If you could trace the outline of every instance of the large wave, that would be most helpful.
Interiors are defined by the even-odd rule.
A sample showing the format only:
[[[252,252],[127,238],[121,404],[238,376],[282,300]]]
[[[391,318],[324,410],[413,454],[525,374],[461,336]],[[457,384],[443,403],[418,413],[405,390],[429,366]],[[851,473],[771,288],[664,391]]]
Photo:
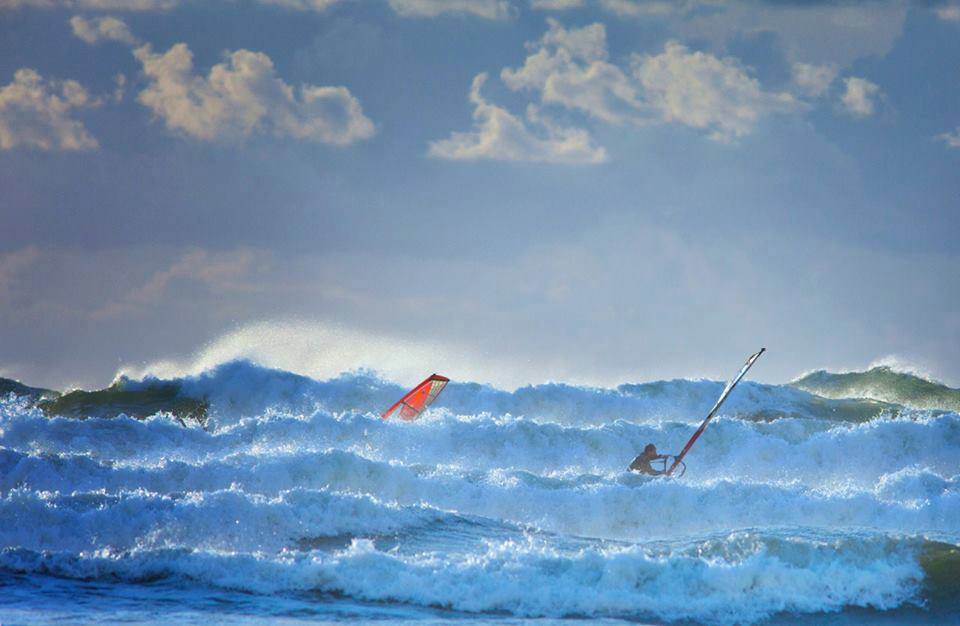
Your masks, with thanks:
[[[540,421],[579,425],[607,423],[617,419],[636,421],[665,420],[699,421],[712,405],[725,384],[717,381],[678,379],[640,384],[624,384],[612,389],[553,383],[523,386],[513,391],[505,391],[486,384],[453,382],[448,385],[435,405],[459,415],[523,416]],[[123,379],[123,387],[130,390],[176,386],[185,397],[209,401],[213,427],[223,427],[244,417],[261,415],[270,410],[308,411],[319,406],[333,412],[351,411],[378,414],[403,393],[404,389],[368,371],[348,373],[322,381],[280,370],[261,367],[241,359],[222,364],[199,374],[170,379],[161,379],[150,376],[137,380]],[[747,381],[741,384],[724,406],[724,414],[752,420],[768,420],[791,417],[857,422],[867,421],[882,414],[901,412],[901,405],[860,398],[827,398],[787,385],[767,385]]]
[[[868,398],[920,408],[960,411],[960,390],[910,372],[899,371],[888,365],[880,365],[863,372],[832,373],[824,370],[820,370],[806,374],[793,382],[793,386],[829,398]]]
[[[648,441],[669,452],[680,449],[723,386],[710,380],[673,380],[603,389],[551,383],[506,391],[482,384],[452,383],[418,422],[383,421],[378,413],[404,391],[369,372],[353,372],[322,381],[237,360],[185,378],[127,380],[128,388],[174,383],[185,396],[207,399],[210,407],[207,428],[181,423],[164,413],[145,418],[50,418],[25,397],[0,400],[0,569],[84,580],[150,581],[159,579],[260,594],[318,592],[365,601],[400,602],[462,611],[534,616],[752,622],[782,612],[817,614],[856,606],[878,611],[925,606],[932,611],[952,611],[960,540],[960,415],[940,406],[921,409],[872,400],[827,398],[790,386],[742,383],[688,457],[689,470],[681,481],[626,474],[624,467]]]

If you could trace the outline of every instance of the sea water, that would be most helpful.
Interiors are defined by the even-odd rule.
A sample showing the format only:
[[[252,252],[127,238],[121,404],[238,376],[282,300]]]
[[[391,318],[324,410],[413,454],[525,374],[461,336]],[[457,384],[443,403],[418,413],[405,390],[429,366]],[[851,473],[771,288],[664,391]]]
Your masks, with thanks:
[[[211,412],[204,426],[160,414],[149,418],[51,418],[13,394],[0,401],[0,623],[287,624],[334,622],[502,624],[602,623],[821,624],[960,623],[960,416],[941,399],[907,405],[862,399],[855,389],[826,398],[792,385],[741,384],[687,457],[688,471],[680,479],[648,478],[623,471],[649,441],[665,452],[678,452],[723,388],[721,381],[672,380],[601,389],[559,384],[529,386],[510,392],[479,384],[452,383],[418,422],[384,421],[379,416],[404,390],[363,371],[320,381],[240,361],[175,381],[187,395],[209,399]],[[897,374],[897,385],[912,385],[910,374]]]

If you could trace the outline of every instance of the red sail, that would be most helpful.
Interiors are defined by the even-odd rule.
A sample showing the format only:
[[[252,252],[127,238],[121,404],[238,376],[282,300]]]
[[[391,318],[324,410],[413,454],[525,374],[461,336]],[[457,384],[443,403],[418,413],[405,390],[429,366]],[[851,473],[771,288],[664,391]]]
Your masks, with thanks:
[[[382,419],[387,419],[392,416],[399,416],[402,420],[411,421],[417,419],[424,410],[433,402],[449,381],[446,377],[437,374],[433,374],[416,386],[382,414]]]

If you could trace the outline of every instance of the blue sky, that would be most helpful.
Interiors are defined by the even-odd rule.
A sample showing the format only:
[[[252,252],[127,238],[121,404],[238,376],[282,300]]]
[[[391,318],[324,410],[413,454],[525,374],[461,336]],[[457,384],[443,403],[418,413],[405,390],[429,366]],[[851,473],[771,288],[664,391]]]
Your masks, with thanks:
[[[724,377],[761,344],[771,350],[757,378],[781,382],[812,368],[862,368],[881,359],[915,367],[960,385],[960,268],[955,244],[960,230],[960,5],[955,3],[566,0],[0,0],[0,374],[52,386],[106,384],[117,371],[174,373],[241,356],[318,376],[364,366],[412,383],[424,369],[507,386],[553,379],[598,384],[681,376]]]

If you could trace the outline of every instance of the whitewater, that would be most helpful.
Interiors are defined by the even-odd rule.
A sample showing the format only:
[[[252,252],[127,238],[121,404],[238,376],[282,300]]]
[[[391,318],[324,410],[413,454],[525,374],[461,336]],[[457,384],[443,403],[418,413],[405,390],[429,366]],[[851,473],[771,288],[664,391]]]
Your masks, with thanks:
[[[0,406],[0,624],[137,623],[145,624],[374,622],[378,623],[545,624],[554,620],[617,623],[795,624],[960,623],[960,415],[943,393],[905,399],[899,388],[924,389],[932,383],[888,370],[855,380],[824,372],[781,386],[742,381],[686,459],[688,470],[681,479],[649,478],[624,471],[649,441],[665,452],[679,451],[723,389],[723,381],[676,379],[599,388],[553,383],[502,390],[489,385],[453,381],[418,422],[384,421],[378,415],[406,390],[366,370],[320,380],[239,360],[169,379],[187,396],[206,398],[210,410],[203,426],[160,413],[139,421],[126,416],[50,417],[25,398],[10,393]],[[159,382],[146,376],[125,382],[133,388]]]

